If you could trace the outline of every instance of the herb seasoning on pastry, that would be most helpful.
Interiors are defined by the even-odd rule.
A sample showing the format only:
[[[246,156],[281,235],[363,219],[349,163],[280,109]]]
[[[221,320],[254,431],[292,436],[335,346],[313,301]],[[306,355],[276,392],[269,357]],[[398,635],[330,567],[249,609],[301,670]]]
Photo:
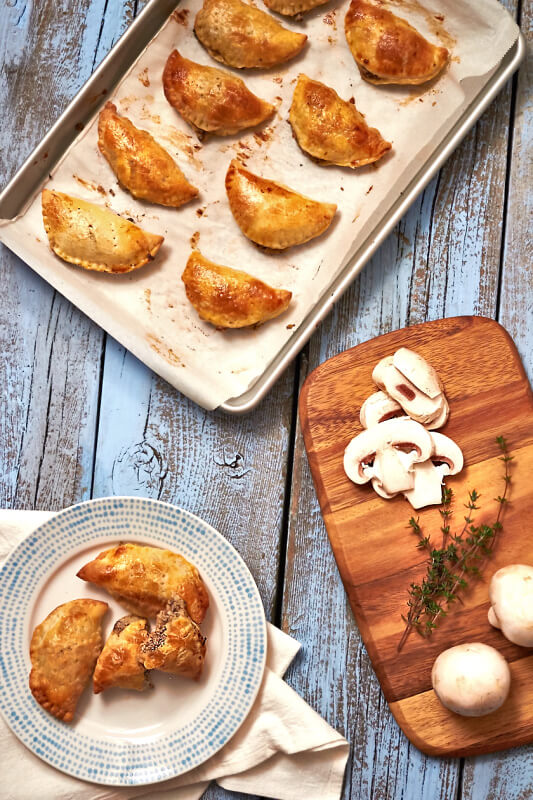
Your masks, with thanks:
[[[188,298],[202,319],[219,328],[240,328],[258,324],[279,316],[289,305],[292,295],[289,291],[274,288],[245,272],[210,262],[198,251],[192,251],[182,276]]]
[[[134,615],[123,617],[116,622],[98,658],[93,677],[93,692],[97,694],[112,687],[131,690],[142,691],[148,688],[147,673],[142,661],[141,648],[148,636],[148,625],[147,620]]]
[[[73,718],[77,703],[91,676],[103,643],[101,628],[101,621],[108,608],[107,603],[89,599],[78,599],[62,604],[55,609],[34,630],[30,645],[30,656],[32,667],[29,679],[30,690],[39,704],[52,715],[65,722],[70,722]]]
[[[395,15],[373,0],[352,0],[345,18],[345,33],[348,44],[362,76],[366,81],[376,84],[423,84],[438,75],[449,60],[449,51],[445,48],[431,44],[413,27],[405,20]]]
[[[301,148],[312,156],[326,163],[355,168],[375,162],[391,149],[391,144],[383,139],[378,130],[368,126],[363,116],[356,108],[354,103],[342,100],[335,90],[300,73],[295,89],[291,106],[289,119],[294,133]]]
[[[155,629],[141,646],[141,656],[146,669],[154,669],[195,679],[199,677],[202,671],[206,651],[205,638],[201,633],[199,628],[189,616],[183,602],[180,598],[174,598],[168,602],[165,608],[157,614]]]
[[[181,555],[165,549],[129,543],[122,543],[103,552],[80,569],[77,576],[84,580],[103,587],[124,606],[133,613],[145,617],[154,617],[173,596],[179,595],[187,605],[188,612],[195,622],[201,623],[209,606],[209,599],[205,587],[197,569]]]
[[[322,5],[326,4],[329,0],[264,0],[265,5],[271,10],[277,13],[287,16],[294,16],[305,12]]]
[[[204,0],[203,6],[196,16],[194,28],[197,37],[213,58],[229,66],[239,68],[269,68],[290,60],[301,52],[307,39],[306,35],[288,30],[268,14],[240,0]]]
[[[298,193],[279,183],[256,175],[244,168],[240,162],[234,159],[231,163],[227,173],[225,182],[230,208],[235,219],[245,236],[260,245],[274,249],[283,249],[303,243],[322,234],[329,226],[336,212],[337,205],[328,203],[318,202]]]
[[[198,196],[198,189],[191,185],[168,152],[146,131],[137,128],[126,118],[119,115],[115,105],[108,102],[100,113],[98,125],[98,146],[122,185],[136,198],[165,206],[178,207]]]
[[[274,113],[274,106],[262,100],[249,91],[243,81],[238,77],[220,69],[201,65],[182,57],[175,49],[168,57],[163,74],[163,85],[166,98],[185,120],[198,129],[220,135],[230,135],[249,127],[259,125]]]
[[[42,210],[44,226],[52,249],[63,260],[90,270],[114,273],[125,273],[141,267],[154,258],[164,241],[163,237],[147,232],[108,209],[60,192],[44,189],[42,193]]]

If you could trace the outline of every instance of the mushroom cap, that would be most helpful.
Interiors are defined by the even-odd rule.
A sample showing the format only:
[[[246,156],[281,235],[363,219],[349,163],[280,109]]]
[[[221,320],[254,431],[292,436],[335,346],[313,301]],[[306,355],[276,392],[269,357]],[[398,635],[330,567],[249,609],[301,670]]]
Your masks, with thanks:
[[[432,671],[432,686],[439,700],[448,709],[463,716],[474,717],[490,714],[501,706],[508,696],[511,680],[509,667],[504,657],[494,648],[483,643],[475,642],[456,646],[442,652],[435,660]]]
[[[434,430],[443,427],[448,420],[450,411],[448,402],[444,394],[441,394],[438,399],[439,399],[441,407],[440,413],[429,423],[426,424],[426,427],[430,430]]]
[[[425,425],[433,423],[442,413],[442,403],[439,395],[433,398],[422,392],[392,364],[393,356],[387,356],[378,363],[372,372],[372,379],[380,389],[397,401],[411,418]]]
[[[533,566],[518,564],[512,564],[498,570],[491,578],[489,593],[491,608],[489,612],[489,622],[496,627],[500,628],[507,639],[515,644],[525,647],[533,647]]]
[[[457,444],[451,438],[432,430],[431,435],[434,445],[434,450],[431,458],[432,462],[442,462],[442,466],[436,468],[441,471],[441,475],[456,475],[462,470],[464,463],[463,453]]]
[[[420,461],[426,461],[430,456],[433,450],[433,443],[430,433],[421,425],[413,420],[406,417],[387,420],[365,430],[351,440],[345,450],[344,459],[344,468],[347,475],[352,481],[358,484],[364,484],[374,477],[374,471],[370,468],[363,469],[364,465],[373,462],[377,453],[389,448],[401,448],[405,451],[406,447],[411,446],[409,451],[412,455],[410,460],[411,464]]]
[[[361,425],[365,428],[369,428],[387,419],[403,415],[403,410],[399,403],[382,391],[378,391],[369,396],[364,402],[360,410],[360,419]]]
[[[405,347],[401,347],[394,354],[392,363],[408,380],[422,392],[431,398],[438,397],[443,391],[443,385],[436,371],[421,355]]]

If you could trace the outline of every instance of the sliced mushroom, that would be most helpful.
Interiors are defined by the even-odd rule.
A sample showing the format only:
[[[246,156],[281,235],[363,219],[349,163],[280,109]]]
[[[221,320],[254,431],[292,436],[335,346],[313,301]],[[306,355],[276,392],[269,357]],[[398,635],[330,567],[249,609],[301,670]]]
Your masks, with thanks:
[[[413,464],[427,460],[433,452],[433,442],[430,434],[419,423],[407,418],[399,418],[387,420],[371,427],[352,439],[345,450],[344,459],[344,468],[349,478],[357,484],[364,484],[373,479],[386,494],[390,495],[413,488],[414,484]]]
[[[442,500],[442,487],[445,475],[455,475],[461,471],[464,461],[462,451],[452,439],[439,433],[433,431],[430,435],[434,444],[433,452],[427,462],[414,464],[413,468],[414,474],[414,485],[412,489],[403,493],[415,509],[421,508],[429,505],[440,504]]]
[[[488,616],[489,623],[495,627],[500,628],[503,634],[509,641],[524,647],[533,647],[533,566],[518,564],[512,564],[498,570],[492,577],[490,584],[489,593],[491,605]]]
[[[363,428],[369,428],[388,419],[395,417],[403,416],[404,412],[399,403],[382,391],[378,391],[369,396],[364,402],[360,410],[360,421]]]
[[[434,368],[421,356],[417,353],[405,347],[400,347],[394,354],[392,363],[413,385],[430,398],[435,398],[442,394],[444,390],[443,384]]]
[[[385,392],[400,404],[406,413],[413,419],[423,424],[431,424],[442,412],[442,404],[440,397],[431,398],[422,392],[393,365],[393,356],[387,356],[376,365],[372,374],[372,379],[381,390]]]

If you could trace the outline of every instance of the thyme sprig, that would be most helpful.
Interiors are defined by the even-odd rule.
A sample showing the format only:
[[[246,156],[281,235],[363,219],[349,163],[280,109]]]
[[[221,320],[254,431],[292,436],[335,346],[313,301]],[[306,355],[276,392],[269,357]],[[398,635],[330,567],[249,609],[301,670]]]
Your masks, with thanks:
[[[434,547],[430,537],[423,534],[418,518],[410,517],[409,526],[418,538],[417,547],[428,554],[426,575],[421,583],[410,583],[408,604],[408,614],[402,616],[406,626],[398,647],[398,652],[402,649],[411,631],[416,630],[422,637],[429,637],[436,626],[439,618],[447,615],[450,604],[461,600],[459,592],[468,586],[468,580],[479,576],[482,564],[494,548],[498,533],[502,530],[502,518],[509,501],[508,496],[511,484],[510,464],[513,458],[509,453],[505,437],[499,436],[496,441],[502,454],[500,458],[504,465],[504,491],[494,499],[498,506],[497,516],[493,524],[476,524],[477,513],[480,509],[478,502],[481,495],[474,489],[469,492],[464,522],[458,534],[452,534],[451,527],[453,491],[448,488],[443,488],[442,502],[439,511],[442,521],[440,529],[442,534],[441,547]]]

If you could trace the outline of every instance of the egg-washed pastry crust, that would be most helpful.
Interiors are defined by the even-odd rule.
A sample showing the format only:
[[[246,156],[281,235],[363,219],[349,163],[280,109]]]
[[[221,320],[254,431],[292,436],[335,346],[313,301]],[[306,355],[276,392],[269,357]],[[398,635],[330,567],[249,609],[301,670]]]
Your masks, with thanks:
[[[345,17],[345,33],[348,44],[364,80],[374,84],[401,84],[416,85],[425,83],[438,75],[448,62],[450,53],[446,48],[433,45],[405,20],[397,16],[373,0],[352,0]]]
[[[81,568],[76,575],[82,579],[103,587],[129,610],[133,613],[143,617],[155,617],[168,601],[177,595],[183,599],[192,618],[198,624],[202,622],[209,604],[207,591],[196,567],[179,554],[165,549],[131,543],[122,543],[104,551]]]
[[[301,148],[312,156],[326,163],[355,168],[375,162],[391,149],[391,144],[383,139],[378,130],[368,126],[363,116],[356,108],[354,103],[342,100],[333,89],[300,73],[294,93],[289,118],[294,133]]]
[[[168,602],[165,608],[157,616],[155,629],[141,646],[141,655],[146,669],[154,669],[195,679],[199,678],[203,668],[206,650],[206,639],[201,633],[199,628],[189,616],[182,600],[177,597]]]
[[[235,158],[231,163],[226,176],[225,184],[230,208],[235,219],[245,236],[260,245],[273,249],[283,249],[303,243],[322,234],[330,225],[337,209],[337,205],[313,200],[292,190],[283,184],[256,175],[248,170]]]
[[[147,131],[136,128],[130,120],[118,114],[115,104],[108,102],[100,113],[98,124],[98,147],[108,162],[121,184],[136,198],[169,207],[178,207],[198,196],[198,189],[189,183],[181,170],[167,151]]]
[[[107,603],[89,599],[76,599],[63,604],[54,609],[34,630],[30,645],[30,658],[32,667],[29,678],[30,689],[37,702],[52,715],[65,722],[70,722],[73,718],[77,703],[84,689],[90,680],[96,661],[103,645],[101,626],[102,619],[108,608]]]
[[[269,68],[288,61],[301,52],[307,40],[307,35],[288,30],[267,13],[240,0],[204,0],[203,6],[196,16],[194,28],[197,37],[213,58],[229,66],[240,68]]]
[[[204,66],[183,57],[175,49],[167,59],[163,74],[163,84],[165,95],[168,101],[181,115],[184,119],[198,129],[220,135],[229,135],[249,127],[259,125],[274,113],[274,106],[262,100],[249,91],[243,81],[238,77],[226,71],[213,67]]]
[[[93,692],[97,694],[109,688],[117,688],[143,691],[150,685],[147,680],[147,673],[141,659],[141,647],[148,637],[148,624],[146,619],[133,615],[123,617],[116,622],[97,660],[93,678]]]
[[[277,13],[287,16],[294,16],[313,9],[319,6],[326,4],[330,0],[264,0],[265,5],[271,10]]]
[[[289,305],[293,293],[282,289],[276,289],[242,271],[210,262],[198,251],[192,251],[182,276],[187,296],[201,318],[219,328],[240,328],[261,323],[280,315]]]
[[[141,267],[154,258],[164,241],[163,237],[146,232],[134,224],[105,208],[60,192],[44,189],[42,193],[42,210],[44,226],[48,237],[51,249],[63,260],[90,270],[113,273],[125,273]]]

